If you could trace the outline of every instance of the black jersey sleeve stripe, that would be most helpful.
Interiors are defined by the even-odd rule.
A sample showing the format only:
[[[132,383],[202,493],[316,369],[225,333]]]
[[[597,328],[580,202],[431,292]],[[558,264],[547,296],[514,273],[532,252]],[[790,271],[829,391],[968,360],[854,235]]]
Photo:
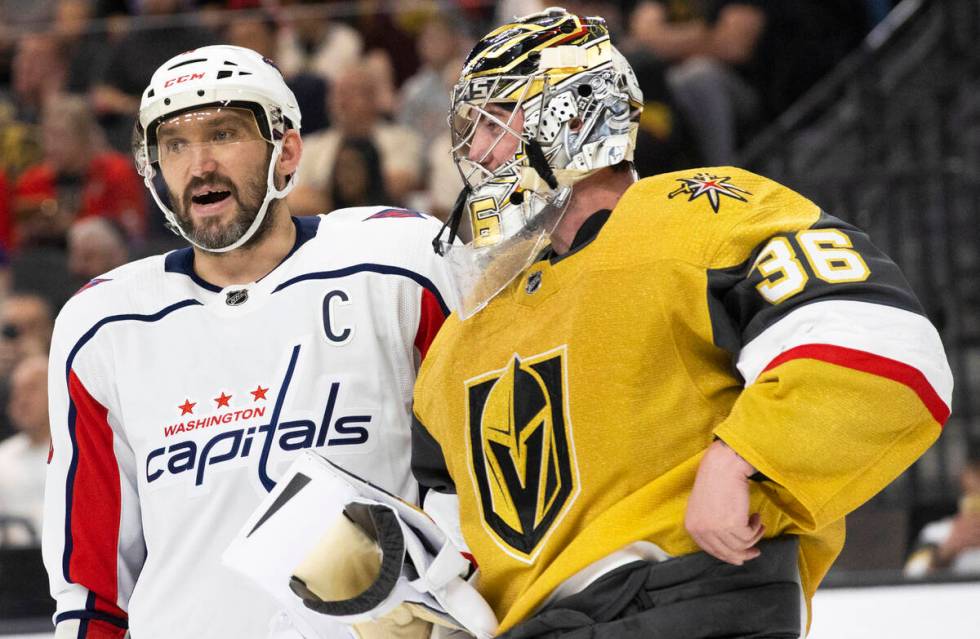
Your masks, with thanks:
[[[852,250],[860,255],[869,268],[870,275],[865,281],[856,282],[830,283],[820,279],[806,259],[794,232],[778,234],[768,238],[755,247],[748,259],[733,267],[707,270],[707,301],[714,342],[717,346],[737,356],[743,346],[796,309],[814,302],[830,300],[848,300],[880,304],[924,315],[924,310],[898,266],[883,252],[874,245],[866,233],[839,219],[822,212],[820,218],[810,229],[837,229],[846,234],[852,243]],[[776,237],[783,237],[789,242],[807,276],[806,284],[801,291],[777,304],[772,304],[763,297],[757,288],[765,278],[755,266],[755,262],[761,252]]]
[[[411,464],[412,471],[416,479],[422,488],[443,493],[456,494],[456,488],[448,469],[441,446],[413,413],[412,424],[412,441]]]

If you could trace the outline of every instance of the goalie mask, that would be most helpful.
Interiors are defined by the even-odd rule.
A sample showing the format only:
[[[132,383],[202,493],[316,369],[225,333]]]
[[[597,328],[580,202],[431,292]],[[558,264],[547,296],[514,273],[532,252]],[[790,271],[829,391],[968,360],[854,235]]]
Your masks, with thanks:
[[[133,150],[138,171],[166,218],[168,228],[202,250],[219,253],[233,250],[247,243],[260,229],[273,200],[285,197],[295,185],[295,175],[289,176],[281,189],[275,183],[275,167],[281,154],[283,139],[288,129],[299,130],[301,117],[295,97],[272,62],[252,50],[236,46],[218,45],[196,49],[177,55],[158,68],[142,96],[138,120],[133,134]],[[186,169],[187,162],[198,161],[202,153],[211,158],[264,158],[267,164],[264,176],[250,184],[232,184],[226,177],[196,178],[200,186],[193,188],[195,181],[190,181],[184,192],[175,192],[165,184],[163,167]],[[195,235],[189,211],[192,196],[197,207],[213,206],[225,198],[236,198],[239,204],[239,219],[228,237],[217,235],[208,242]],[[161,144],[160,132],[167,135]]]
[[[453,92],[450,117],[453,157],[465,184],[450,218],[434,242],[435,249],[453,262],[463,299],[457,312],[464,320],[476,312],[528,267],[546,246],[571,197],[573,185],[599,170],[632,160],[643,97],[631,67],[611,43],[605,21],[597,17],[581,18],[556,7],[502,25],[479,41],[469,55]],[[453,243],[463,216],[469,218],[473,240],[468,244]],[[448,242],[442,239],[448,226]]]

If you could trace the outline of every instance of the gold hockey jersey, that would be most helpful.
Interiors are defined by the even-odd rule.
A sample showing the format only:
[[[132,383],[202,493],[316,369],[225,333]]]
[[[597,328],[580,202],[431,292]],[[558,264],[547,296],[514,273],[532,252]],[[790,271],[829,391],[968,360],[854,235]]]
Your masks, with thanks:
[[[651,542],[673,557],[699,550],[683,527],[686,504],[703,451],[718,436],[766,476],[752,485],[752,510],[762,514],[767,536],[792,534],[800,536],[799,569],[808,601],[844,543],[844,516],[884,488],[928,448],[949,416],[952,380],[940,339],[896,265],[857,229],[821,211],[815,204],[777,182],[728,166],[685,171],[644,179],[630,187],[594,238],[561,257],[544,256],[472,318],[462,322],[453,314],[437,337],[417,379],[412,467],[421,483],[434,490],[459,494],[461,531],[481,570],[478,588],[497,613],[503,631],[532,614],[554,590],[584,568],[635,542]]]

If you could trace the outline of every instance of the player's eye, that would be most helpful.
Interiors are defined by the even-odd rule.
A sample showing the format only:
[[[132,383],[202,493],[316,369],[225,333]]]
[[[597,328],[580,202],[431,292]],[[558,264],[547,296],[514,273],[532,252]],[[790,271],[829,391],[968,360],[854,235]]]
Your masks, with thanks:
[[[212,137],[213,141],[217,143],[228,143],[237,139],[237,135],[235,131],[230,129],[220,129],[215,131]]]
[[[171,139],[164,142],[164,147],[168,153],[174,154],[178,154],[185,150],[187,146],[186,141],[179,139]]]

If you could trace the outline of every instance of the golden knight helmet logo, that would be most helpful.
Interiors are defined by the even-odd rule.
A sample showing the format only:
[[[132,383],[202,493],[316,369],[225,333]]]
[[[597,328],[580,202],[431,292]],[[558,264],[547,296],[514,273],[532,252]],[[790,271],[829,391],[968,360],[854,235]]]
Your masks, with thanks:
[[[480,377],[469,385],[470,413],[470,442],[485,524],[499,543],[511,554],[527,561],[532,560],[540,543],[571,501],[573,493],[574,461],[570,453],[569,436],[564,409],[564,375],[561,352],[521,360],[516,354],[507,368]]]

